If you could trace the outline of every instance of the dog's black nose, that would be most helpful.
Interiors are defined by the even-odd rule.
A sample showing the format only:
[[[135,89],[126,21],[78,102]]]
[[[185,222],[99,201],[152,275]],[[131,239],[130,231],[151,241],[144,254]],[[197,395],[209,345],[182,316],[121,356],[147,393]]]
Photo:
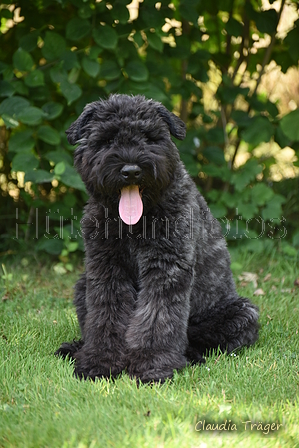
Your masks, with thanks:
[[[131,165],[126,165],[122,168],[120,172],[122,177],[127,181],[136,183],[139,179],[140,180],[142,173],[142,169],[137,165],[129,164]]]

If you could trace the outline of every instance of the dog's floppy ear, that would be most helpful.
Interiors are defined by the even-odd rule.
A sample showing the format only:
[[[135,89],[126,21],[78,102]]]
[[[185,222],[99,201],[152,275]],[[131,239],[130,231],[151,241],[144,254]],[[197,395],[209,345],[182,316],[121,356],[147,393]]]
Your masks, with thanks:
[[[161,117],[166,123],[168,126],[170,133],[176,138],[180,140],[184,139],[186,135],[186,126],[184,122],[178,117],[174,114],[168,111],[163,105],[159,105],[158,110]]]
[[[85,106],[84,110],[83,111],[76,121],[74,121],[66,132],[68,141],[70,144],[74,145],[82,138],[83,138],[86,130],[85,128],[88,123],[89,123],[93,116],[96,108],[95,102],[94,102]]]

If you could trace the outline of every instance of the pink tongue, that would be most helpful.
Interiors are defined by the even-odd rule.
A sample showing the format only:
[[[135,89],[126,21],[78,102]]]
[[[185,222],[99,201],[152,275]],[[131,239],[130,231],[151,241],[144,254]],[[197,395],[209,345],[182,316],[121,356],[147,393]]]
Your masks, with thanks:
[[[121,218],[125,223],[129,225],[133,225],[137,223],[140,219],[142,215],[143,209],[143,204],[139,192],[139,187],[135,185],[133,185],[126,187],[122,188],[121,192],[121,196],[119,204],[119,213]]]

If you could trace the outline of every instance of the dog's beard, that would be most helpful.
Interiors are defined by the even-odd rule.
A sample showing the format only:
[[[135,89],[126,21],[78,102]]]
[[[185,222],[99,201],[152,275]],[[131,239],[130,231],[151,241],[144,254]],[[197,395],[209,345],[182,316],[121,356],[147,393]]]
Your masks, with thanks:
[[[134,152],[118,152],[112,148],[106,148],[106,152],[102,151],[89,150],[92,148],[85,147],[84,158],[79,154],[82,150],[77,152],[75,159],[75,164],[85,184],[90,195],[105,206],[108,210],[109,216],[115,218],[119,216],[125,224],[130,225],[138,224],[143,214],[147,214],[151,209],[159,200],[161,196],[170,183],[173,178],[177,160],[175,156],[169,157],[169,147],[164,147],[163,153],[160,147],[151,144],[150,151],[140,150]],[[142,171],[141,179],[136,183],[131,185],[122,179],[120,173],[124,165],[132,163],[138,165]]]

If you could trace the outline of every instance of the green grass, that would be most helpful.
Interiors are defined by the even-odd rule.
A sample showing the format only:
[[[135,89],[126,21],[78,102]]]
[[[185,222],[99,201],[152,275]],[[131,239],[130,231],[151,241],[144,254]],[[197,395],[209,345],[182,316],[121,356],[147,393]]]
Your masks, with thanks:
[[[72,302],[72,288],[80,270],[59,277],[50,265],[44,265],[32,260],[26,268],[26,260],[6,262],[7,275],[0,284],[0,447],[7,447],[187,447],[295,447],[299,446],[299,370],[299,288],[294,286],[294,280],[299,276],[298,262],[274,252],[268,258],[254,257],[247,253],[232,258],[239,294],[252,298],[260,307],[261,336],[254,347],[243,349],[234,356],[217,353],[208,358],[205,365],[186,368],[175,374],[173,379],[160,386],[137,385],[124,374],[114,382],[104,380],[80,382],[72,376],[72,365],[52,355],[61,342],[79,337],[79,330]],[[239,281],[238,277],[244,270],[258,274],[258,288],[264,289],[265,295],[253,296],[256,287],[250,282]],[[269,430],[271,425],[281,424],[280,430]],[[211,429],[218,423],[218,432]],[[267,274],[271,274],[270,279],[263,281]]]

